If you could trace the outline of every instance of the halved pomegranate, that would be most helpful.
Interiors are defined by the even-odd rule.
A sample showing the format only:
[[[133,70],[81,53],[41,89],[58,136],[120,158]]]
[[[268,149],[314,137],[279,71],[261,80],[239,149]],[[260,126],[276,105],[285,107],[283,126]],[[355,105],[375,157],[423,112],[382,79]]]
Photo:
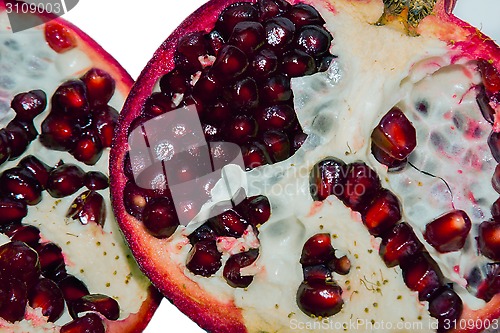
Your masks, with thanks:
[[[453,1],[312,0],[308,1],[260,0],[251,1],[212,0],[195,12],[160,47],[135,84],[121,113],[111,153],[110,167],[113,210],[141,269],[172,302],[204,329],[213,332],[345,332],[463,332],[498,331],[500,300],[498,259],[500,203],[498,199],[496,165],[500,159],[500,128],[495,116],[499,108],[500,50],[492,41],[451,14]],[[231,147],[240,146],[240,158]]]
[[[108,158],[110,142],[118,114],[114,109],[120,109],[133,81],[123,68],[88,36],[68,22],[43,14],[21,14],[14,19],[45,23],[25,31],[11,33],[4,2],[0,6],[0,65],[2,69],[0,84],[1,181],[0,202],[0,332],[139,332],[145,328],[162,298],[137,267],[122,237],[111,211],[108,186]]]

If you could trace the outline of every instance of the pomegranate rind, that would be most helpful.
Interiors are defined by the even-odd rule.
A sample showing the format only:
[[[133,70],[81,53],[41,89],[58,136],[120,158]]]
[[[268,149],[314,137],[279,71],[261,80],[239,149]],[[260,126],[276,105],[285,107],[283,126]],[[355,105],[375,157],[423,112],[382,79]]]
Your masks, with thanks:
[[[49,13],[39,13],[38,15],[46,22],[50,21],[59,23],[64,27],[75,37],[76,43],[76,48],[84,52],[89,58],[93,66],[112,74],[116,84],[116,92],[125,97],[129,92],[134,82],[133,78],[130,75],[117,61],[96,42],[89,36],[73,24],[61,18]],[[139,311],[128,316],[128,317],[118,321],[113,321],[105,320],[107,329],[106,331],[110,333],[135,333],[142,332],[148,324],[159,305],[163,297],[154,286],[149,286],[147,292],[147,297],[141,305]],[[6,10],[5,1],[0,2],[0,15]],[[78,72],[74,74],[77,77],[85,73],[83,72]],[[44,29],[45,24],[36,27],[36,29]]]
[[[181,311],[206,330],[216,332],[247,332],[248,328],[243,320],[243,309],[239,308],[230,300],[220,300],[206,291],[198,284],[185,276],[185,271],[169,258],[169,243],[151,236],[144,228],[142,223],[126,212],[123,202],[124,196],[123,192],[127,179],[123,172],[124,158],[128,149],[127,136],[129,127],[134,119],[140,115],[142,105],[153,89],[160,77],[174,68],[173,57],[177,42],[182,36],[195,31],[208,31],[213,27],[218,15],[226,6],[241,1],[235,0],[213,0],[198,9],[179,25],[157,50],[140,75],[128,97],[120,116],[110,157],[110,173],[111,195],[114,213],[135,258],[143,271],[167,298]],[[438,0],[433,13],[421,22],[417,31],[423,36],[435,38],[446,43],[456,56],[452,62],[464,59],[485,59],[493,63],[496,68],[500,63],[500,51],[498,46],[488,37],[476,28],[449,13],[454,5],[455,1],[445,0]],[[479,310],[475,310],[465,307],[461,319],[492,320],[500,317],[500,295],[496,295],[486,306]],[[383,10],[382,0],[344,0],[357,7],[375,3],[380,6],[380,14]],[[292,0],[292,4],[300,2],[311,4],[320,4],[335,14],[335,9],[331,3],[325,0],[308,0],[304,1]],[[450,332],[478,332],[482,329],[456,330]],[[397,21],[391,23],[389,28],[402,29]]]

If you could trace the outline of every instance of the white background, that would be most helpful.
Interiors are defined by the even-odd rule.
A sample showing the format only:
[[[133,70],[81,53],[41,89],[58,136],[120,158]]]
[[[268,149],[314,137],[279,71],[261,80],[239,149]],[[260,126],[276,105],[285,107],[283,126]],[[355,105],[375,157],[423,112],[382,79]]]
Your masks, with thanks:
[[[116,58],[131,75],[135,79],[156,49],[176,26],[190,13],[206,1],[200,0],[148,0],[134,1],[112,0],[80,0],[79,4],[64,17],[74,23],[98,42],[112,55]],[[500,20],[497,15],[500,11],[500,0],[459,0],[454,14],[478,27],[485,33],[497,41],[500,41]],[[197,333],[204,332],[168,302],[165,299],[145,332],[150,333],[176,332],[191,333]]]

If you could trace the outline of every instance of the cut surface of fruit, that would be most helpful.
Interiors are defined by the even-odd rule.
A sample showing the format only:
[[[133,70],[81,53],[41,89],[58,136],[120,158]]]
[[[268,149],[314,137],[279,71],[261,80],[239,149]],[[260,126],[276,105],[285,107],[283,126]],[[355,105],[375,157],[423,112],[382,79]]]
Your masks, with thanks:
[[[192,15],[165,41],[139,77],[121,114],[111,154],[110,170],[113,211],[142,270],[171,301],[205,330],[216,332],[312,332],[326,321],[319,331],[441,332],[448,331],[480,332],[480,325],[463,329],[446,321],[475,318],[482,324],[499,318],[498,271],[487,268],[495,264],[498,241],[495,231],[499,214],[495,174],[500,148],[497,125],[491,115],[499,108],[496,84],[500,52],[494,43],[446,11],[450,1],[426,2],[422,10],[434,13],[422,19],[411,10],[384,9],[384,1],[317,0],[307,1],[258,0],[249,2],[212,0]],[[184,164],[179,169],[192,186],[202,186],[206,200],[201,207],[186,199],[179,206],[193,217],[189,224],[181,223],[167,236],[156,233],[148,212],[166,198],[175,202],[177,182],[169,183],[168,166],[182,148],[163,137],[164,127],[187,140],[200,131],[208,142],[186,147],[187,153],[199,158],[211,147],[202,170],[216,171],[208,156],[227,162],[222,173],[193,180],[194,171]],[[150,131],[150,124],[191,111],[189,105],[197,109],[194,123],[164,123],[162,130]],[[220,142],[240,145],[244,165],[239,167]],[[150,151],[136,152],[136,138],[141,138]],[[261,209],[247,209],[258,197],[264,201]],[[402,13],[406,26],[389,16]]]
[[[105,113],[101,110],[121,109],[133,81],[121,66],[96,43],[72,24],[48,14],[21,14],[16,18],[41,23],[37,27],[12,34],[4,3],[0,7],[0,65],[2,69],[0,108],[0,124],[4,154],[1,159],[0,171],[3,185],[0,191],[0,207],[2,218],[0,233],[0,332],[75,332],[142,332],[158,305],[160,297],[145,276],[140,272],[122,237],[111,211],[108,184],[108,166],[109,144],[101,144],[101,138],[106,138],[111,134],[98,130],[116,125],[116,117],[112,111]],[[77,313],[89,310],[95,312],[89,315],[92,320],[72,320],[70,311]],[[52,118],[51,139],[41,142],[40,135],[48,133],[43,123]],[[109,300],[104,306],[90,297],[101,294]],[[82,136],[100,145],[80,144]],[[74,203],[78,197],[84,202],[79,206]],[[72,216],[67,216],[68,209],[73,211]]]

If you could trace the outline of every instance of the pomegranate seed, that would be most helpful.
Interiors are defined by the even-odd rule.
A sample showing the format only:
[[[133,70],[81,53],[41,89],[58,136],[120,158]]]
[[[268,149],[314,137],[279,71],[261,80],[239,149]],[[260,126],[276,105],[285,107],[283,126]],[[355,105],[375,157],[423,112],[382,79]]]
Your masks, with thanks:
[[[5,272],[0,272],[0,317],[9,322],[13,323],[21,320],[24,318],[27,301],[27,291],[26,284],[17,279],[13,279],[9,276],[5,276]]]
[[[29,288],[37,282],[41,272],[39,257],[36,251],[24,243],[19,241],[13,241],[0,246],[0,270],[2,275],[19,281],[26,284]]]
[[[385,152],[378,146],[372,142],[371,151],[376,160],[380,163],[388,167],[388,172],[397,172],[403,170],[406,166],[408,161],[407,157],[401,160],[396,159]]]
[[[497,193],[500,193],[500,164],[498,164],[495,169],[492,179],[492,185],[494,189]]]
[[[85,172],[78,166],[73,164],[64,164],[51,171],[49,175],[49,179],[47,185],[47,190],[52,197],[56,198],[60,198],[68,196],[73,194],[80,189],[83,185],[83,180],[85,176]]]
[[[40,240],[40,230],[34,226],[28,225],[21,225],[12,230],[7,231],[6,234],[12,241],[18,241],[26,243],[29,247],[36,247]]]
[[[430,315],[438,320],[438,326],[437,333],[446,332],[449,330],[449,322],[455,322],[461,316],[463,308],[463,304],[461,299],[452,288],[446,286],[441,288],[429,302],[429,311]]]
[[[284,74],[290,77],[299,77],[312,74],[316,72],[316,64],[314,58],[308,54],[298,49],[285,53],[282,61],[281,68]]]
[[[381,256],[388,267],[393,267],[400,264],[403,264],[418,253],[422,251],[423,247],[410,226],[406,223],[401,223],[396,225],[387,233],[383,236],[379,251]]]
[[[309,5],[300,3],[295,5],[286,13],[286,17],[290,19],[297,28],[300,28],[306,25],[322,25],[325,23],[318,12],[315,8]]]
[[[294,109],[288,105],[284,104],[278,104],[280,105],[269,106],[271,107],[260,108],[255,111],[254,116],[258,124],[261,131],[264,131],[272,129],[279,129],[281,130],[286,129],[292,126],[296,120],[296,115]]]
[[[255,227],[262,225],[268,221],[271,215],[271,208],[270,203],[267,197],[262,195],[251,197],[245,199],[238,208],[242,211],[243,216],[247,219],[249,223]]]
[[[224,91],[224,97],[230,104],[233,108],[242,109],[249,109],[254,108],[258,105],[259,101],[258,89],[257,84],[254,79],[250,78],[245,78],[237,81]]]
[[[13,199],[25,202],[29,205],[37,205],[42,199],[42,188],[40,184],[32,174],[28,170],[18,167],[14,167],[3,172],[0,178],[0,191],[5,195]]]
[[[299,287],[297,293],[297,303],[300,309],[306,314],[310,316],[320,317],[326,317],[333,316],[341,310],[343,305],[342,294],[342,290],[338,285],[330,283],[315,281],[303,282]]]
[[[304,281],[308,283],[314,282],[314,281],[331,283],[333,282],[333,278],[332,273],[330,269],[324,265],[316,265],[312,266],[308,266],[303,268],[303,271]]]
[[[101,172],[97,171],[90,171],[85,174],[84,181],[84,186],[85,186],[90,190],[96,191],[105,189],[109,187],[109,181],[107,176]]]
[[[233,255],[227,260],[223,270],[223,276],[226,281],[231,287],[236,288],[245,288],[249,286],[253,280],[253,276],[244,275],[243,277],[241,274],[241,269],[250,265],[255,262],[259,254],[259,250],[253,249],[246,252],[244,252]]]
[[[29,155],[20,160],[18,164],[19,167],[27,169],[38,181],[41,185],[44,190],[46,186],[48,181],[49,174],[52,168],[40,160],[36,157],[32,155]]]
[[[487,264],[487,271],[485,280],[481,284],[478,288],[477,294],[476,296],[488,302],[497,294],[500,292],[500,264]]]
[[[300,133],[295,134],[292,140],[292,151],[295,152],[302,146],[307,138],[307,134],[306,134],[301,131]]]
[[[10,135],[6,129],[0,129],[0,164],[2,164],[11,158],[10,157],[10,156],[12,152],[10,140]]]
[[[177,93],[183,94],[191,91],[190,77],[181,71],[177,70],[174,70],[162,76],[159,83],[161,91],[168,96],[172,96]]]
[[[493,218],[493,220],[498,221],[500,222],[500,198],[499,198],[492,204],[491,209],[491,214]]]
[[[500,91],[500,75],[495,67],[487,60],[482,59],[478,61],[478,67],[480,72],[482,76],[483,83],[488,93],[493,94]]]
[[[13,120],[7,125],[5,134],[6,134],[10,152],[9,160],[14,160],[24,153],[32,140],[30,138],[30,134],[25,126],[23,126],[28,124],[22,124],[15,120]]]
[[[234,237],[241,237],[243,233],[244,233],[248,226],[248,222],[238,213],[234,209],[230,209],[210,219],[210,223],[213,229],[220,235],[224,235]]]
[[[6,198],[0,198],[0,225],[5,225],[14,222],[21,221],[27,214],[27,206],[25,202],[21,201],[13,200]]]
[[[43,315],[47,317],[49,322],[54,322],[61,317],[64,310],[64,300],[63,295],[56,283],[49,279],[43,278],[29,290],[28,298],[30,306],[34,308],[41,308]]]
[[[111,75],[103,70],[96,68],[92,68],[84,74],[81,78],[87,89],[87,95],[91,104],[94,106],[99,105],[106,105],[109,101],[113,95],[115,90],[115,82]]]
[[[213,126],[209,124],[203,124],[202,127],[205,138],[208,142],[213,142],[220,141],[220,140],[222,136],[222,132],[220,128]]]
[[[265,165],[271,163],[271,161],[264,146],[256,142],[241,146],[242,154],[246,170],[250,170],[260,166]]]
[[[142,220],[146,229],[149,233],[157,238],[168,238],[173,234],[179,225],[179,220],[176,212],[175,207],[171,201],[165,198],[165,199],[155,201],[147,204],[143,212],[143,218]]]
[[[106,329],[100,316],[94,313],[87,313],[87,314],[68,323],[61,327],[60,333],[90,333],[88,332],[97,333],[105,333]]]
[[[97,312],[101,314],[105,317],[110,320],[117,320],[119,317],[120,310],[118,302],[114,299],[108,296],[100,294],[89,294],[82,297],[76,300],[72,301],[68,304],[69,313],[74,319],[78,318],[78,314],[89,311],[93,311]]]
[[[371,137],[372,137],[373,143],[393,158],[401,160],[405,158],[413,151],[416,146],[416,132],[414,127],[399,108],[394,107],[382,118],[380,122],[374,130]]]
[[[379,236],[395,225],[401,218],[400,204],[398,198],[388,190],[382,189],[361,213],[362,219],[368,230],[373,236]]]
[[[492,124],[494,123],[495,114],[495,110],[491,107],[489,98],[487,95],[486,89],[484,85],[480,85],[478,95],[477,93],[476,100],[478,105],[485,120]]]
[[[164,93],[160,92],[155,92],[147,98],[144,104],[144,108],[142,112],[146,115],[154,117],[161,115],[169,111],[176,109],[177,107],[173,102],[170,96]]]
[[[99,137],[93,134],[85,134],[77,140],[70,152],[77,160],[82,162],[88,165],[95,165],[99,160],[102,155],[103,151],[103,147]]]
[[[77,46],[77,41],[72,31],[67,28],[59,23],[54,21],[50,21],[45,24],[45,38],[48,44],[52,49],[58,53],[63,53],[69,51]]]
[[[249,64],[248,59],[244,52],[238,48],[232,45],[224,45],[221,49],[212,67],[212,71],[216,74],[218,78],[222,79],[226,78],[234,78],[240,76],[247,68]]]
[[[204,119],[206,123],[209,123],[213,125],[220,125],[226,123],[227,119],[231,117],[232,111],[227,102],[225,101],[218,101],[212,106],[208,106],[206,111],[204,115]]]
[[[262,0],[258,2],[259,7],[260,19],[262,21],[266,21],[283,13],[288,11],[292,7],[287,1],[283,0]]]
[[[343,194],[345,184],[345,180],[347,172],[347,165],[342,161],[332,157],[328,157],[315,165],[312,170],[310,176],[310,192],[314,200],[319,201],[325,200],[328,196],[333,194],[339,196]]]
[[[180,69],[189,73],[194,73],[202,69],[202,67],[198,57],[208,54],[208,45],[206,40],[202,32],[193,32],[187,34],[180,38],[174,56],[174,60],[176,67]]]
[[[373,198],[378,192],[381,186],[379,178],[375,171],[362,162],[357,162],[349,165],[343,193],[339,196],[348,207],[356,211],[361,211]]]
[[[219,16],[217,21],[215,27],[225,38],[229,37],[233,31],[234,27],[240,22],[247,21],[258,21],[258,11],[253,4],[245,2],[233,4],[224,9]]]
[[[267,49],[262,49],[254,56],[250,64],[250,71],[252,76],[259,79],[263,79],[268,77],[276,71],[278,63],[277,55],[271,50]]]
[[[407,286],[412,290],[418,292],[420,301],[428,301],[442,285],[442,275],[437,265],[427,253],[421,253],[402,265],[403,274],[403,278]]]
[[[243,143],[256,136],[257,132],[257,125],[256,121],[252,118],[248,116],[244,115],[238,115],[229,121],[225,131],[225,136],[228,141],[239,143]]]
[[[40,90],[32,90],[32,91],[21,93],[16,95],[11,102],[11,107],[16,113],[16,118],[25,121],[31,121],[38,115],[44,111],[47,105],[47,97],[44,91]]]
[[[321,27],[312,25],[308,25],[301,28],[297,35],[295,43],[296,48],[303,51],[313,57],[317,57],[327,53],[330,47],[331,43],[332,37],[327,30]]]
[[[89,114],[89,107],[87,95],[87,90],[85,85],[82,81],[78,80],[71,80],[65,82],[59,86],[52,97],[52,107],[67,113],[70,115],[79,117],[80,116],[85,116]]]
[[[205,109],[204,106],[202,99],[196,96],[190,95],[185,95],[180,105],[181,106],[185,107],[186,106],[194,106],[196,109],[200,118],[203,118]]]
[[[492,131],[489,137],[488,138],[488,144],[491,151],[493,157],[496,161],[500,163],[500,133],[494,132]]]
[[[461,210],[454,210],[454,211],[447,213],[427,224],[424,234],[425,240],[437,250],[442,253],[450,252],[460,250],[464,245],[467,237],[471,229],[471,222],[467,214]]]
[[[109,106],[103,106],[99,107],[95,107],[92,111],[92,122],[97,130],[98,135],[103,147],[111,147],[115,127],[117,123],[119,115],[117,111],[113,108]]]
[[[193,89],[193,95],[194,95],[201,100],[208,103],[213,102],[217,99],[220,94],[221,86],[219,81],[210,71],[204,70],[196,83]]]
[[[277,104],[280,102],[285,102],[291,99],[293,94],[291,88],[290,83],[290,79],[282,75],[279,75],[268,78],[265,82],[264,81],[261,87],[259,96],[261,101],[266,103],[269,105]]]
[[[208,277],[214,274],[219,270],[222,265],[221,259],[222,255],[217,249],[215,241],[208,240],[204,240],[194,244],[188,255],[186,266],[193,274]]]
[[[124,189],[124,202],[125,208],[127,212],[138,219],[141,219],[143,211],[147,204],[151,199],[149,195],[148,191],[138,187],[133,181],[128,181]]]
[[[209,223],[205,223],[199,227],[191,233],[188,237],[190,241],[191,245],[201,241],[215,241],[218,235],[216,233],[210,226]]]
[[[314,265],[325,264],[334,258],[334,253],[335,251],[331,243],[331,238],[330,234],[326,233],[321,233],[313,236],[308,239],[304,244],[301,256],[300,263],[303,265]]]
[[[67,275],[57,283],[59,287],[62,292],[64,299],[68,302],[74,301],[84,296],[89,295],[89,291],[84,283],[73,275]]]
[[[68,211],[66,216],[79,221],[82,225],[86,225],[90,223],[94,223],[102,227],[104,227],[106,216],[106,208],[105,204],[104,199],[100,194],[94,191],[85,191],[76,198],[71,205]]]
[[[50,113],[42,123],[42,133],[40,136],[40,142],[48,148],[56,150],[65,151],[69,150],[74,144],[75,139],[80,136],[79,128],[75,125],[74,121],[69,118],[69,116]]]
[[[237,47],[247,54],[252,54],[264,44],[265,32],[263,25],[257,22],[247,21],[243,21],[236,24],[228,41],[228,43],[233,45]]]
[[[333,261],[333,270],[338,274],[343,275],[347,275],[350,271],[351,267],[351,263],[348,257],[347,256],[343,256],[340,258],[335,258]]]
[[[480,224],[479,229],[478,238],[478,242],[479,248],[482,254],[491,259],[496,261],[500,261],[500,221],[485,221]]]
[[[41,269],[42,274],[46,277],[50,277],[60,270],[65,268],[65,264],[64,257],[62,253],[62,249],[55,243],[48,242],[40,245],[36,248],[39,257]]]
[[[267,45],[274,51],[278,53],[281,53],[290,45],[294,38],[295,34],[295,25],[288,18],[282,17],[277,17],[269,20],[265,22],[266,41]]]
[[[267,151],[273,162],[279,162],[284,160],[290,157],[290,145],[289,140],[287,135],[280,131],[274,130],[270,130],[262,133],[262,141]]]

